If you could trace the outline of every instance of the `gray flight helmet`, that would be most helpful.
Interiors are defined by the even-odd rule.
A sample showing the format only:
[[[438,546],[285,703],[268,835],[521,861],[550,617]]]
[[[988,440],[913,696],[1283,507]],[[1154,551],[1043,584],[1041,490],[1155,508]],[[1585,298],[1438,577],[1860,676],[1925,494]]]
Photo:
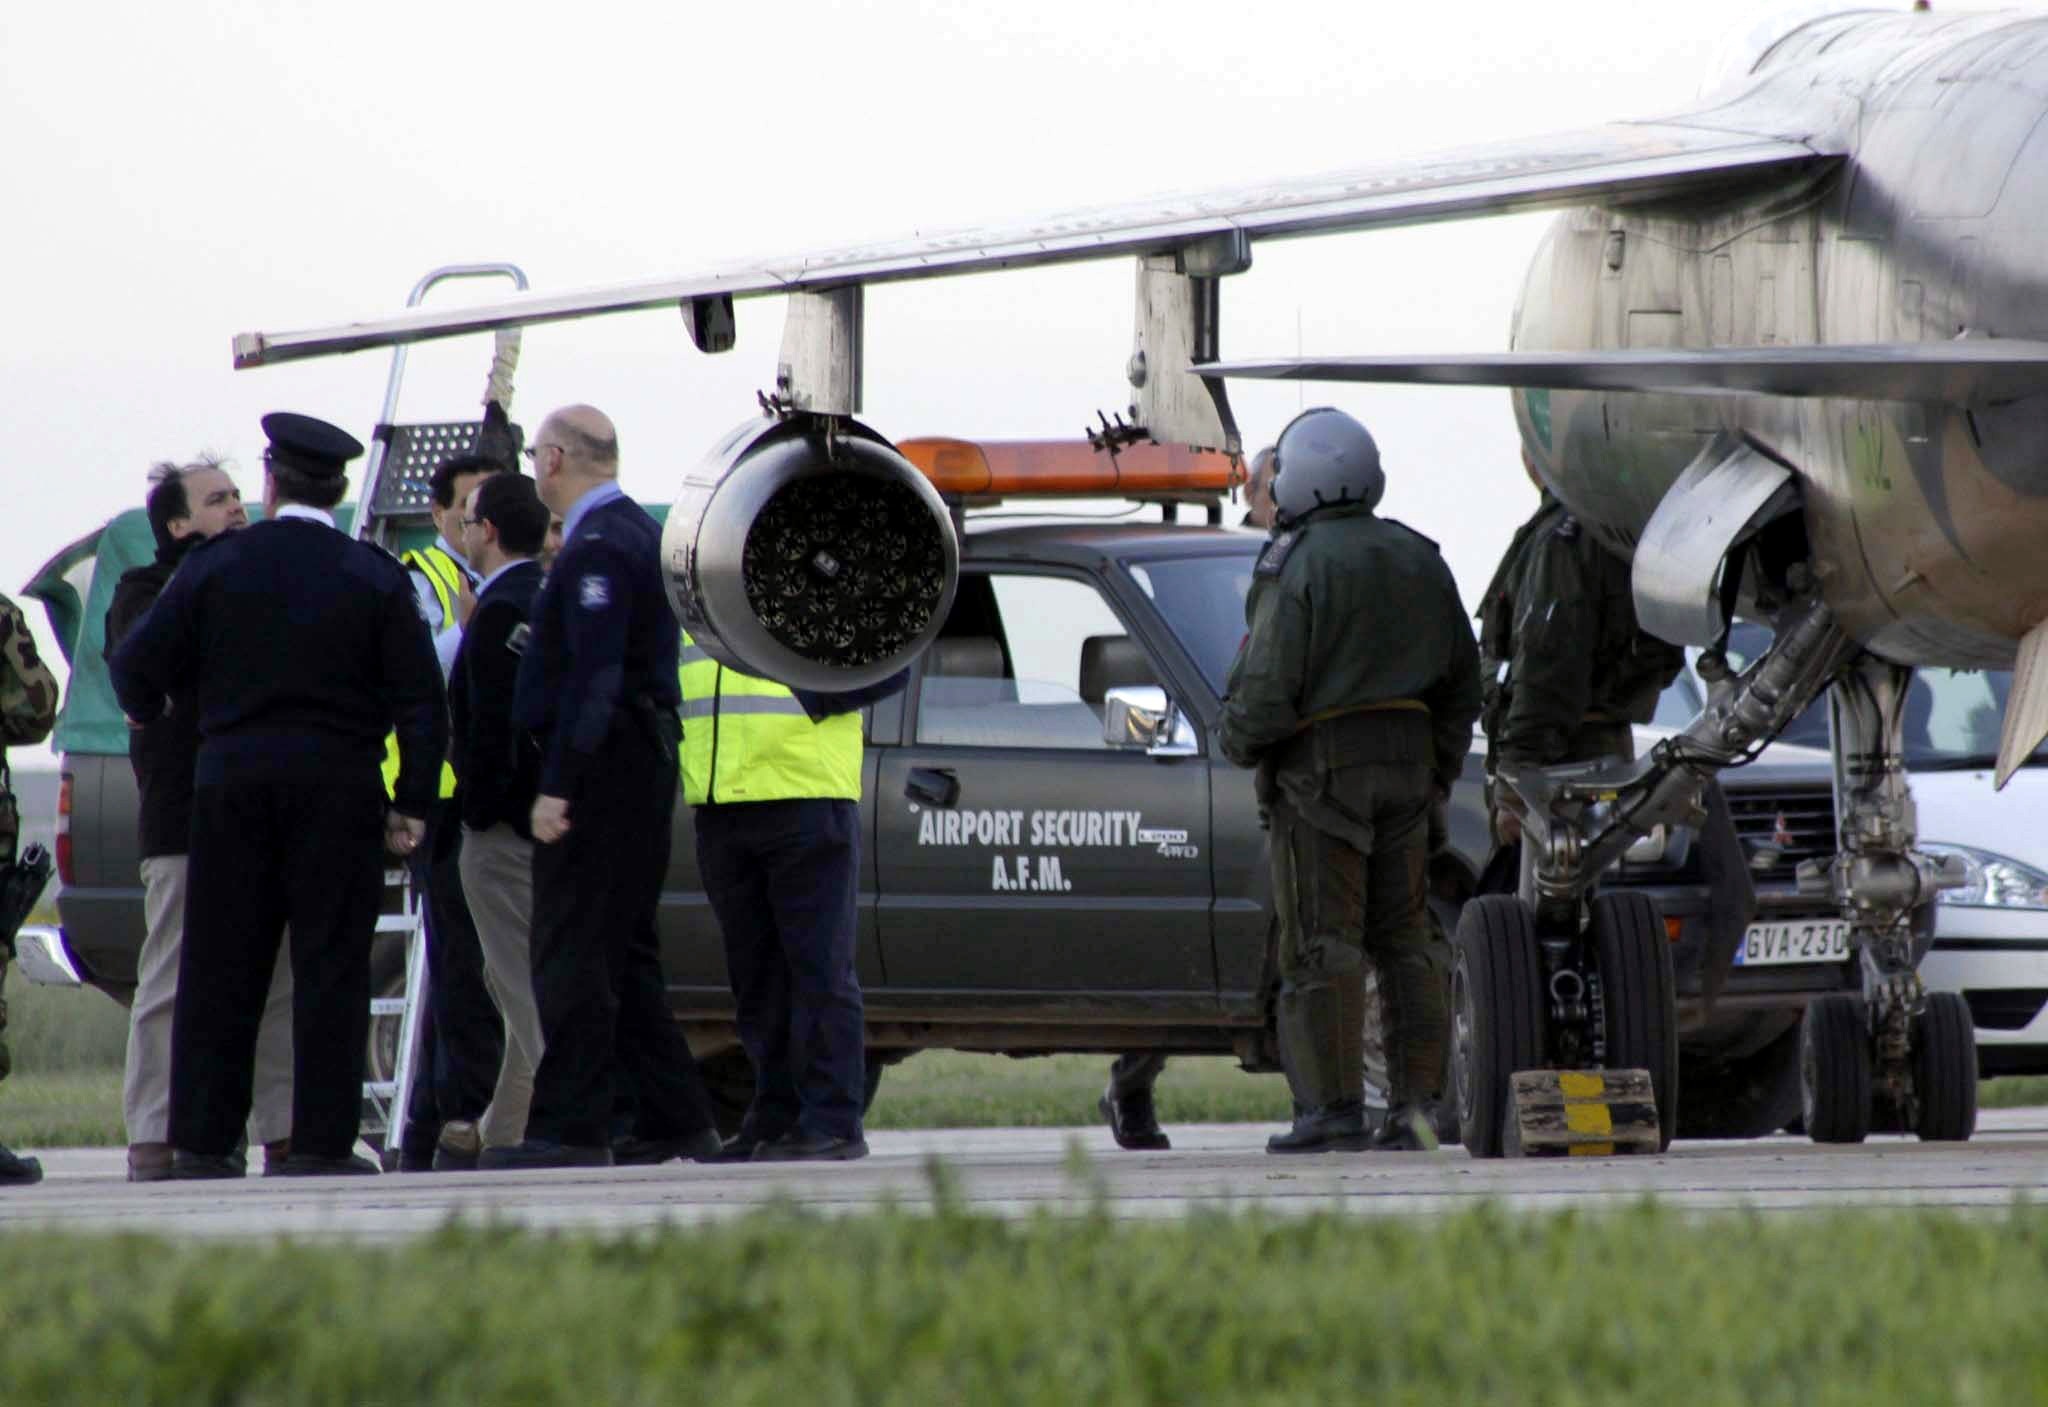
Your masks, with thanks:
[[[1292,524],[1320,508],[1352,504],[1376,507],[1384,493],[1385,480],[1376,443],[1362,424],[1349,414],[1329,406],[1304,410],[1284,428],[1275,444],[1275,466],[1271,489],[1279,523]]]

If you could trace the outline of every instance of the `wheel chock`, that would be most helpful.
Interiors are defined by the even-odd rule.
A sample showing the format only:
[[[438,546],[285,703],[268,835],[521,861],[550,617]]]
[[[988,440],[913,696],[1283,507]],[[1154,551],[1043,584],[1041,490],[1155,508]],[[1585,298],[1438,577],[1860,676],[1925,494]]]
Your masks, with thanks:
[[[1618,1154],[1658,1152],[1661,1133],[1651,1075],[1646,1069],[1526,1070],[1511,1075],[1512,1111],[1506,1150],[1510,1156],[1609,1156]]]

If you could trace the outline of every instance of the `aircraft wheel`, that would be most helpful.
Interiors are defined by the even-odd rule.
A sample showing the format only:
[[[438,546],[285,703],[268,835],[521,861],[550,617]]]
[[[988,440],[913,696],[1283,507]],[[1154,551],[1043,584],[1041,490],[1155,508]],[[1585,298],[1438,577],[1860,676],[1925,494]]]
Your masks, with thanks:
[[[1511,1074],[1541,1066],[1544,1052],[1545,1003],[1534,915],[1514,896],[1484,896],[1468,903],[1461,914],[1453,952],[1451,1017],[1452,1085],[1464,1147],[1476,1158],[1502,1157],[1505,1131],[1511,1123]]]
[[[1922,1141],[1966,1141],[1973,1135],[1977,1117],[1977,1066],[1973,1022],[1967,1003],[1958,992],[1931,993],[1922,1012],[1913,1021],[1913,1069],[1919,1116],[1914,1131]]]
[[[1647,1069],[1651,1076],[1659,1118],[1658,1152],[1667,1149],[1677,1129],[1679,1065],[1675,980],[1668,936],[1655,902],[1639,891],[1601,894],[1592,901],[1590,933],[1596,965],[1601,977],[1606,1026],[1606,1066],[1611,1069]]]
[[[1803,1121],[1812,1140],[1821,1143],[1861,1143],[1869,1133],[1872,1111],[1872,1061],[1862,1003],[1856,996],[1834,992],[1814,1000],[1807,1007],[1801,1029],[1800,1066]]]

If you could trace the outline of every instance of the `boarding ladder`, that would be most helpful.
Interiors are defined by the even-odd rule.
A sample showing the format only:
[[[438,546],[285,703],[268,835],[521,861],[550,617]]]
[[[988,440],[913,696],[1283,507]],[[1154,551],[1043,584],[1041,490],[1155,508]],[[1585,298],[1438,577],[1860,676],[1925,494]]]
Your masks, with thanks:
[[[426,950],[430,927],[426,901],[406,867],[386,870],[386,896],[377,924],[379,939],[402,940],[406,950],[396,993],[373,996],[370,1004],[372,1068],[363,1086],[362,1136],[381,1138],[385,1169],[396,1167],[423,1052],[420,1047],[428,989]],[[352,526],[353,536],[396,552],[401,531],[431,523],[431,476],[444,459],[474,451],[485,435],[488,418],[475,421],[399,424],[395,419],[407,365],[408,345],[395,346],[383,403],[369,450]],[[484,402],[510,412],[520,336],[517,327],[497,332]],[[445,266],[427,273],[412,289],[406,305],[415,307],[436,284],[456,279],[507,278],[522,292],[529,286],[522,270],[508,262]],[[388,1067],[382,1063],[388,1022],[398,1023]],[[507,425],[512,450],[518,448],[519,427]]]

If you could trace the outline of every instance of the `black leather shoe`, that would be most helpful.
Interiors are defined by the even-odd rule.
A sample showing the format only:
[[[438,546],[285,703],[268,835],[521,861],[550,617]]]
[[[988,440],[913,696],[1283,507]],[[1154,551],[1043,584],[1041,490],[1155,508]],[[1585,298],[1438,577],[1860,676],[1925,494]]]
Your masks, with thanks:
[[[246,1175],[246,1161],[238,1155],[214,1155],[174,1150],[171,1178],[176,1180],[240,1179]]]
[[[728,1139],[724,1140],[717,1151],[696,1156],[696,1161],[703,1163],[739,1163],[751,1161],[758,1148],[775,1140],[761,1137],[743,1128],[739,1133]]]
[[[1107,1119],[1119,1148],[1134,1151],[1155,1151],[1171,1149],[1170,1139],[1159,1125],[1150,1091],[1142,1091],[1118,1099],[1106,1094],[1098,1102],[1098,1110]]]
[[[378,1164],[359,1155],[332,1156],[298,1153],[292,1153],[277,1163],[266,1167],[265,1176],[288,1177],[379,1175],[382,1171]]]
[[[615,1141],[612,1145],[613,1163],[620,1166],[637,1166],[658,1165],[675,1159],[700,1160],[722,1153],[723,1145],[714,1129],[706,1128],[695,1133],[671,1138],[649,1139],[629,1137]]]
[[[38,1158],[17,1155],[0,1146],[0,1185],[30,1185],[40,1182],[43,1177],[43,1170]]]
[[[821,1135],[809,1135],[798,1131],[759,1145],[752,1154],[752,1161],[772,1162],[795,1161],[841,1161],[865,1158],[870,1151],[862,1137],[843,1138]]]
[[[477,1125],[471,1121],[452,1120],[444,1124],[434,1147],[431,1166],[432,1172],[476,1170],[482,1146]]]
[[[1363,1151],[1370,1147],[1373,1136],[1366,1123],[1362,1107],[1354,1102],[1341,1102],[1309,1111],[1297,1116],[1288,1132],[1272,1136],[1267,1142],[1267,1151],[1272,1154],[1314,1154],[1338,1151]]]
[[[1392,1107],[1372,1139],[1371,1148],[1375,1151],[1435,1151],[1440,1145],[1428,1112],[1418,1105],[1404,1104]]]
[[[546,1140],[529,1139],[517,1144],[483,1149],[477,1163],[478,1170],[532,1170],[536,1169],[608,1167],[613,1165],[613,1155],[610,1146],[568,1145]]]

